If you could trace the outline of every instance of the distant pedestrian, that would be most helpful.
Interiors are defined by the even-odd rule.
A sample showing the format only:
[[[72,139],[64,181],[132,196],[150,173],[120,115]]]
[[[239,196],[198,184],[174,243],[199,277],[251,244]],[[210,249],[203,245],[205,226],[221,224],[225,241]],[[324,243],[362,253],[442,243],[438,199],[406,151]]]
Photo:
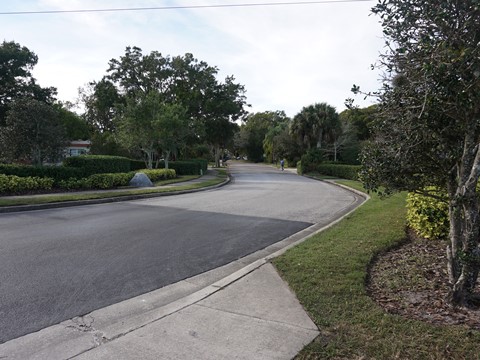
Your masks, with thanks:
[[[284,162],[283,158],[280,162],[282,172],[284,169]]]

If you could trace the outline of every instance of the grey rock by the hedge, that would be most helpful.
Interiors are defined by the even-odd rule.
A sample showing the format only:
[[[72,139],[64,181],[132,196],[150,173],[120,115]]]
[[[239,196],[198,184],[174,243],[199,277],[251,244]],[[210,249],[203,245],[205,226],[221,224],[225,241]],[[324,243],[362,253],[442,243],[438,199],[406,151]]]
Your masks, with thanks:
[[[143,173],[136,173],[132,179],[130,180],[129,185],[135,187],[151,187],[154,185],[153,184],[149,178],[148,177],[148,176]]]

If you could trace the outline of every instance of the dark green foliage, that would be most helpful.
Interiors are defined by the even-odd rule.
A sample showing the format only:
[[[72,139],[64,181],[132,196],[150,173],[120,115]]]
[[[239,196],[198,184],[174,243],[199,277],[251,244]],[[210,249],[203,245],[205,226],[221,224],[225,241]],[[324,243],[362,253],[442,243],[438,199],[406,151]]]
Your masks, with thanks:
[[[202,163],[197,161],[174,161],[170,162],[169,163],[169,169],[174,169],[177,175],[199,175],[202,168]],[[159,164],[159,168],[163,168],[164,167],[164,163],[162,160]]]
[[[208,166],[208,160],[204,159],[189,159],[184,161],[199,163],[200,167],[201,171],[202,169],[202,171],[204,175],[207,170]],[[196,174],[191,174],[194,175]]]
[[[56,88],[43,88],[38,85],[32,75],[31,71],[38,62],[38,58],[35,53],[15,42],[10,42],[4,41],[0,46],[0,126],[5,125],[6,117],[12,103],[19,99],[24,98],[35,99],[39,101],[51,104],[56,93]]]
[[[325,153],[320,149],[314,148],[306,152],[301,158],[302,172],[302,173],[317,172],[318,172],[318,167],[324,160]]]
[[[83,156],[71,157],[64,160],[64,165],[83,169],[86,175],[98,174],[107,173],[115,173],[130,172],[130,164],[131,160],[127,158],[123,157],[114,156],[98,155],[81,155]]]
[[[146,167],[145,161],[141,160],[135,160],[131,159],[130,162],[130,170],[132,171],[139,170],[147,168]]]
[[[21,177],[37,177],[46,178],[46,177],[54,179],[56,183],[57,182],[62,180],[66,180],[70,178],[81,178],[85,176],[85,172],[80,168],[69,167],[61,166],[38,166],[20,165],[0,164],[0,174],[11,175],[15,175]]]
[[[302,162],[300,161],[298,161],[296,165],[297,165],[297,173],[298,175],[302,175],[304,174]]]
[[[379,108],[371,127],[375,139],[363,148],[361,156],[363,166],[360,177],[367,189],[387,193],[400,190],[421,191],[430,186],[434,186],[448,193],[450,232],[450,243],[447,250],[449,281],[452,285],[450,299],[454,305],[466,306],[472,298],[480,269],[477,261],[464,263],[463,256],[480,258],[480,204],[476,187],[480,177],[480,123],[479,119],[480,89],[480,42],[480,9],[478,0],[448,1],[444,0],[426,1],[382,0],[371,10],[380,17],[387,45],[387,51],[380,59],[386,77],[379,95]]]
[[[10,103],[9,110],[5,119],[5,126],[0,126],[0,152],[4,158],[10,161],[26,160],[36,165],[41,165],[46,162],[55,163],[61,158],[65,149],[68,144],[65,128],[61,120],[59,111],[52,106],[43,102],[33,99],[23,98]]]

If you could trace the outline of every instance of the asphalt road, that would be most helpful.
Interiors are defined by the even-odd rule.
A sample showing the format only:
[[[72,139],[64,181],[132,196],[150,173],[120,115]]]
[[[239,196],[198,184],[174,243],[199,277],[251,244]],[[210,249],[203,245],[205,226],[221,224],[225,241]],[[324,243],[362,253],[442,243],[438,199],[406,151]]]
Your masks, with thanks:
[[[190,194],[125,202],[0,215],[0,343],[141,294],[223,265],[281,240],[315,223],[328,223],[335,217],[351,208],[356,198],[349,192],[330,185],[264,166],[231,163],[234,182],[220,189]]]

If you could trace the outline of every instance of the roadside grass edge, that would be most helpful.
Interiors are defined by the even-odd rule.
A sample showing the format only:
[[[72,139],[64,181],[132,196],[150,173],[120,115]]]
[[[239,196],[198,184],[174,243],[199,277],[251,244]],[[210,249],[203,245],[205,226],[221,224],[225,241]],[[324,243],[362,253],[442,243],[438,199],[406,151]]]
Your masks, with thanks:
[[[400,245],[405,241],[405,200],[406,194],[401,193],[382,200],[375,195],[335,225],[313,236],[272,261],[281,275],[287,282],[322,333],[298,355],[296,359],[480,359],[480,333],[461,326],[437,326],[387,313],[370,298],[366,289],[369,268],[376,257],[380,254]],[[356,181],[338,181],[339,184],[362,192],[361,184]]]

